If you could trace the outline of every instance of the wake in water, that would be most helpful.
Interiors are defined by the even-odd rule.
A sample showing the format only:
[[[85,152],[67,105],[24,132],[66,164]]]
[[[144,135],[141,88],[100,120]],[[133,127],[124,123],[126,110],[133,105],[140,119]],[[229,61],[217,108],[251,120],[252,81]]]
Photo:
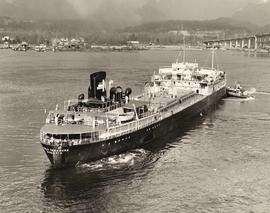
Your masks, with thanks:
[[[133,166],[137,164],[140,164],[145,161],[148,161],[152,153],[149,151],[142,149],[136,149],[122,154],[111,156],[94,162],[88,163],[86,163],[76,166],[82,168],[86,168],[97,171],[105,170],[109,169],[113,169],[128,168]]]
[[[251,96],[247,98],[241,98],[229,97],[224,100],[229,101],[243,102],[248,101],[255,100],[255,97]]]
[[[213,122],[203,122],[202,125],[205,126],[209,128],[213,128],[215,125],[215,123]]]
[[[256,94],[269,95],[270,95],[270,91],[257,91]]]
[[[248,95],[252,95],[252,94],[256,93],[256,88],[251,88],[248,90],[246,90],[246,92]]]
[[[256,88],[251,88],[248,90],[246,90],[246,92],[249,96],[250,94],[252,98],[253,97],[253,99],[250,100],[253,100],[255,98],[252,96],[254,94],[266,95],[270,95],[270,91],[266,91],[262,90],[261,91],[257,91]]]

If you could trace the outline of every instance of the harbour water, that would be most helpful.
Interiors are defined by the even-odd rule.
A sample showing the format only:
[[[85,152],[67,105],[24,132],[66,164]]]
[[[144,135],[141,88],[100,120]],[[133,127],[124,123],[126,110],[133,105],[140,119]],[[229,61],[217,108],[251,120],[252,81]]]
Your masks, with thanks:
[[[157,141],[153,146],[134,150],[123,154],[73,168],[53,170],[39,143],[39,130],[45,119],[45,112],[69,98],[76,98],[79,93],[86,93],[91,72],[104,70],[108,72],[108,77],[114,80],[114,86],[119,84],[133,88],[135,94],[140,93],[143,85],[158,67],[169,65],[178,55],[177,50],[156,50],[133,52],[54,52],[43,53],[0,50],[0,146],[0,212],[191,212],[268,212],[270,208],[270,103],[270,57],[255,56],[240,52],[218,51],[217,62],[227,74],[228,84],[234,84],[234,80],[240,80],[246,88],[255,87],[257,91],[254,99],[246,101],[225,98],[214,111],[179,126],[179,132]],[[210,55],[208,51],[189,51],[187,58],[192,61],[196,60],[203,65],[210,65]]]

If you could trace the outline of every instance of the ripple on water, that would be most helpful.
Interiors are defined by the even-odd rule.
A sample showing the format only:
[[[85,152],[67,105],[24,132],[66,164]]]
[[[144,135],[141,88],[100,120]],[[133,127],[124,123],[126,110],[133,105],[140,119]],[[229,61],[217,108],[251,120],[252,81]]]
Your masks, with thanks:
[[[142,93],[143,84],[157,67],[169,64],[178,53],[172,50],[155,51],[150,50],[129,53],[93,52],[53,52],[38,53],[30,51],[25,53],[10,51],[1,51],[0,88],[0,136],[0,212],[131,212],[257,212],[268,212],[270,208],[269,193],[270,148],[269,143],[270,116],[269,75],[265,74],[269,68],[269,58],[245,57],[236,52],[222,51],[228,77],[228,85],[236,79],[240,79],[251,87],[258,88],[258,92],[254,94],[255,99],[246,101],[225,99],[214,111],[197,119],[192,119],[187,129],[180,125],[181,133],[173,135],[167,134],[165,138],[154,141],[152,148],[138,149],[116,156],[109,157],[99,161],[61,170],[53,170],[40,145],[36,143],[39,137],[39,130],[44,121],[44,109],[53,109],[57,103],[61,104],[67,98],[76,98],[79,93],[86,92],[89,82],[89,73],[99,70],[106,70],[109,78],[114,79],[116,85],[133,88],[134,94]],[[206,51],[195,51],[191,54],[200,62],[204,62],[207,55]]]

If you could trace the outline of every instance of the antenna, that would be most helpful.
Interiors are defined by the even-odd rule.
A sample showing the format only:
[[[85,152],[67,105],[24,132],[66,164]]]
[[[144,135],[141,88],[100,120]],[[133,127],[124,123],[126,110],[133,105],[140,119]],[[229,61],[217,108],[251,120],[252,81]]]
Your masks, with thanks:
[[[176,63],[178,63],[179,59],[182,54],[183,49],[181,48],[180,48],[176,58]]]
[[[183,40],[183,45],[184,43],[183,50],[183,63],[185,63],[186,55],[185,41],[185,35],[184,33]]]
[[[182,22],[181,24],[181,33],[183,36],[183,63],[185,63],[186,59],[186,55],[185,40],[185,32],[183,31],[184,27]]]
[[[212,66],[211,67],[213,71],[214,68],[214,55],[215,57],[214,47],[212,50]]]

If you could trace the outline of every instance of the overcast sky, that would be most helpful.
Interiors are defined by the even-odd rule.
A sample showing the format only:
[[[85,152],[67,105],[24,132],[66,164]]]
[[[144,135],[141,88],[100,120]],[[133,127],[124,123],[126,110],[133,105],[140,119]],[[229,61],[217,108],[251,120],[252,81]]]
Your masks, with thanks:
[[[87,16],[96,12],[100,10],[105,7],[107,9],[111,8],[113,10],[107,10],[108,13],[117,12],[121,13],[124,10],[128,10],[129,12],[137,14],[140,18],[142,11],[146,11],[150,12],[148,16],[155,15],[150,13],[162,12],[164,16],[172,18],[183,19],[208,19],[217,18],[223,16],[227,17],[230,16],[242,8],[251,3],[257,3],[259,4],[264,2],[267,0],[89,0],[68,0],[81,15]]]
[[[49,18],[53,19],[70,18],[68,19],[79,18],[89,19],[93,20],[98,19],[105,22],[117,23],[121,25],[128,25],[139,24],[143,22],[164,20],[173,19],[199,20],[219,18],[220,17],[230,17],[237,12],[251,4],[256,4],[258,5],[265,4],[266,0],[0,0],[0,16],[15,16],[24,18],[39,19]]]

